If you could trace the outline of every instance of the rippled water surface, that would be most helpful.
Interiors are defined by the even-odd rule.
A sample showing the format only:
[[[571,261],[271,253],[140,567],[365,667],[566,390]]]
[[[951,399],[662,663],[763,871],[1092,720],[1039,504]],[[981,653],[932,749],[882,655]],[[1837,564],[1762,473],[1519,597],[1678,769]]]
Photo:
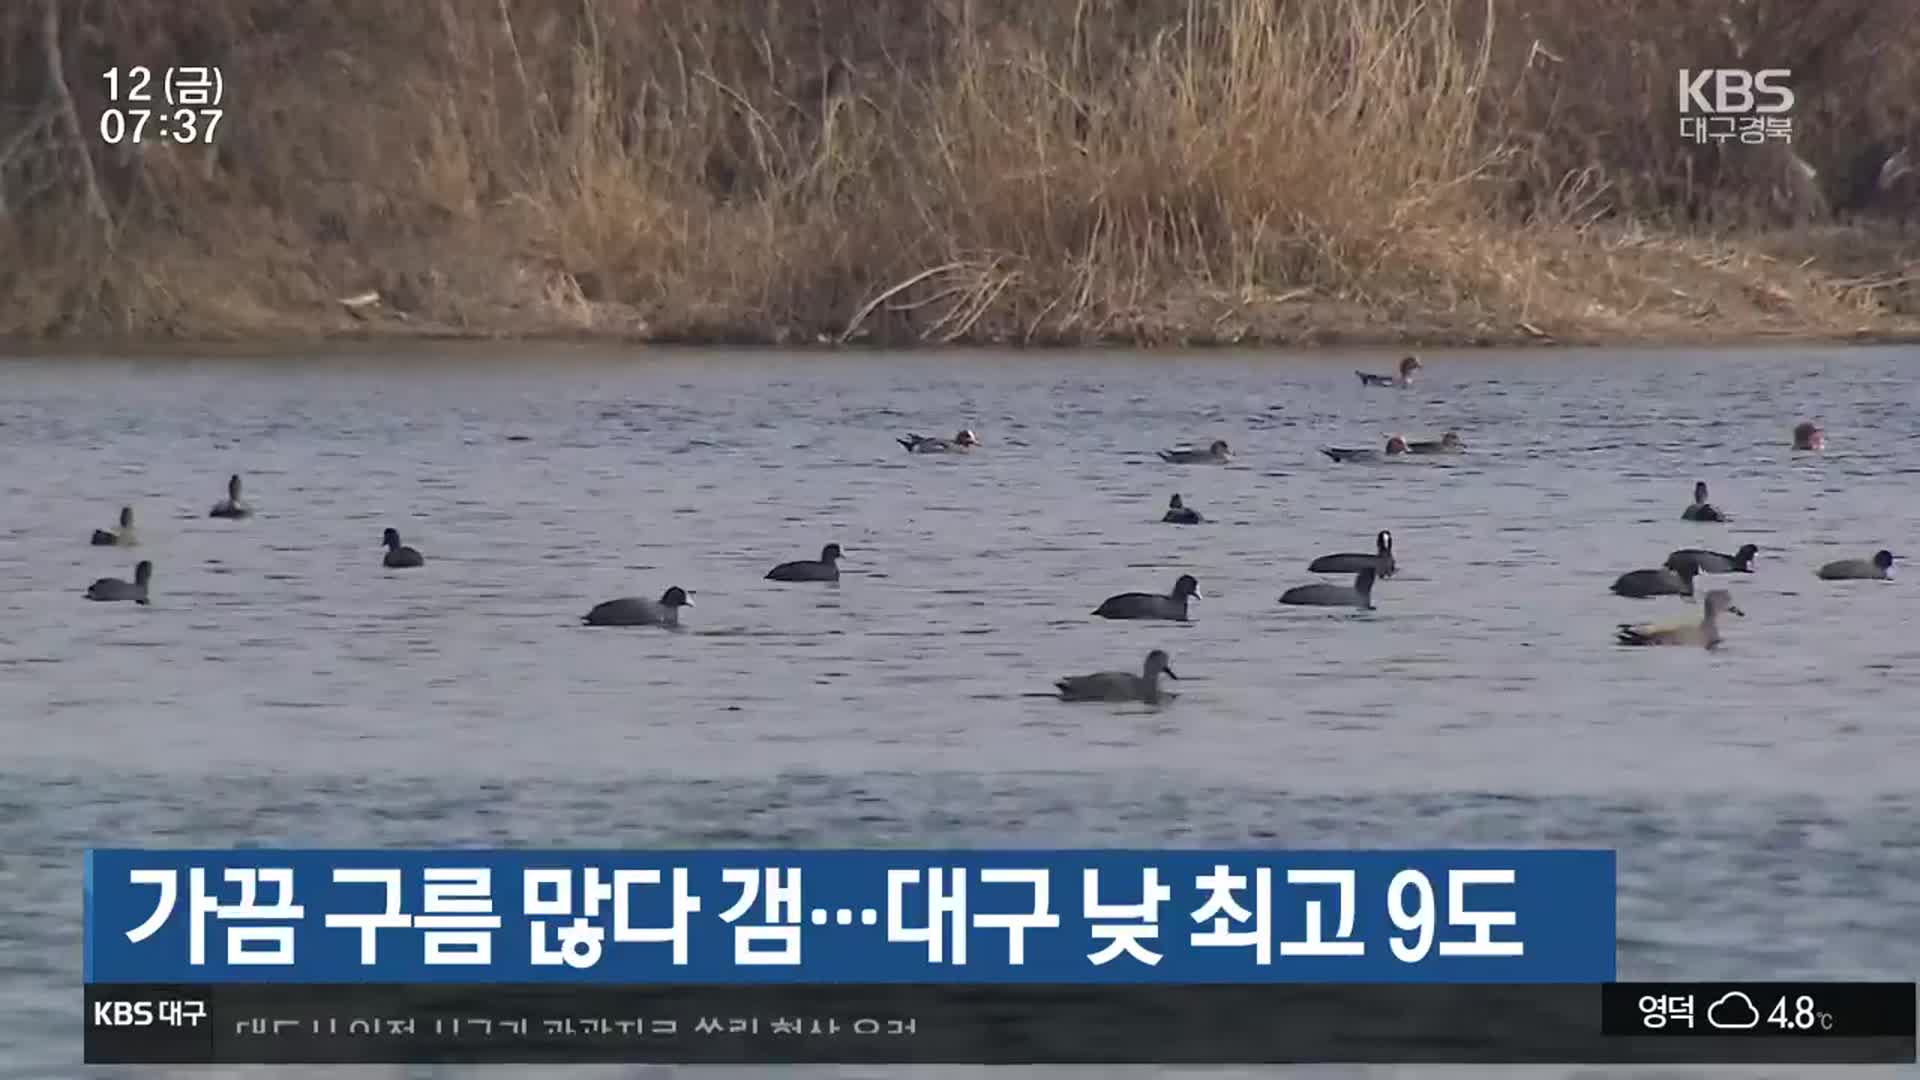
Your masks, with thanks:
[[[75,358],[0,361],[0,887],[0,1060],[17,1076],[78,1073],[79,851],[99,844],[932,845],[1606,846],[1620,849],[1621,976],[1913,978],[1920,974],[1920,643],[1910,582],[1819,582],[1814,566],[1882,548],[1920,555],[1920,350],[1432,354],[1414,390],[1363,390],[1351,369],[1387,370],[1392,356],[586,354],[535,346],[513,355],[111,361]],[[1616,648],[1615,624],[1697,614],[1691,602],[1613,598],[1611,579],[1690,545],[1730,551],[1747,541],[1763,549],[1755,574],[1727,581],[1744,610],[1723,650]],[[1319,553],[1366,549],[1379,528],[1393,531],[1401,572],[1378,586],[1372,613],[1283,608],[1275,600]],[[1040,696],[1060,674],[1136,666],[1152,647],[1172,652],[1180,699],[1161,709],[1064,704]],[[680,584],[696,593],[683,632],[581,627],[592,603]],[[1087,614],[1109,593],[1167,589],[1183,571],[1202,583],[1190,624],[1105,622]],[[1466,455],[1378,466],[1332,464],[1317,449],[1451,429],[1466,438]],[[763,572],[835,540],[847,550],[840,585],[774,585]],[[135,557],[156,563],[152,606],[83,602],[94,577],[129,576]],[[967,458],[907,456],[893,438],[968,425],[986,444]],[[1221,436],[1239,455],[1228,467],[1164,465],[1155,448]],[[390,524],[428,556],[421,571],[383,571],[378,538]],[[138,513],[137,552],[86,545],[126,502]],[[237,470],[258,516],[239,523],[204,516]],[[1731,524],[1680,521],[1694,479],[1705,479]],[[1804,415],[1826,424],[1830,450],[1792,454],[1787,434]],[[1175,491],[1210,519],[1192,528],[1158,522]]]

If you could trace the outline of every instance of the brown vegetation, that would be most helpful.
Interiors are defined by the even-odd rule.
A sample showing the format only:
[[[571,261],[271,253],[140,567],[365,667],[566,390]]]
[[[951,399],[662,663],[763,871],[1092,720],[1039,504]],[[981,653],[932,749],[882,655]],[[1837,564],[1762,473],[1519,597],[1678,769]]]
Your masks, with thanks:
[[[1920,324],[1920,166],[1920,18],[1889,0],[1481,0],[1453,5],[1402,0],[617,0],[19,0],[0,16],[0,335],[131,339],[373,333],[572,334],[669,340],[1077,342],[1620,340],[1912,333]],[[109,67],[219,65],[226,113],[211,145],[104,144],[98,135]],[[1678,136],[1677,70],[1709,66],[1792,68],[1794,143],[1693,147]]]

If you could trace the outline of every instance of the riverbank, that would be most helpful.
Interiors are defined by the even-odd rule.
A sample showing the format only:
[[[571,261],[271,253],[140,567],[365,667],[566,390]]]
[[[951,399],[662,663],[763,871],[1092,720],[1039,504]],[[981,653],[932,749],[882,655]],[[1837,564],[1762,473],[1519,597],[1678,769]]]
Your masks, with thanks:
[[[248,297],[243,317],[222,317],[232,306],[183,314],[158,334],[70,333],[52,337],[0,332],[0,348],[39,349],[58,343],[117,346],[174,341],[255,345],[307,341],[466,341],[515,340],[650,345],[908,346],[915,345],[1202,347],[1217,346],[1389,346],[1393,347],[1721,345],[1792,342],[1920,343],[1920,232],[1840,228],[1711,240],[1585,235],[1515,235],[1507,241],[1516,271],[1493,273],[1497,288],[1480,297],[1413,295],[1366,297],[1320,295],[1311,289],[1228,292],[1192,286],[1068,325],[1010,318],[1004,311],[986,311],[960,334],[934,336],[899,321],[878,333],[869,322],[828,317],[796,323],[767,321],[750,312],[693,314],[614,299],[586,300],[573,277],[559,270],[517,296],[466,292],[452,284],[413,294],[403,309],[375,289],[352,297],[329,297],[316,279],[305,299],[276,306]],[[472,263],[467,271],[497,280],[529,280],[529,268]]]
[[[301,13],[240,0],[220,12],[133,0],[101,12],[44,19],[0,14],[0,177],[0,335],[13,342],[460,338],[803,345],[1292,345],[1657,344],[1920,339],[1920,224],[1920,180],[1897,138],[1920,127],[1894,43],[1920,33],[1870,0],[1830,0],[1816,19],[1795,3],[1685,4],[1599,35],[1586,5],[1537,0],[1478,13],[1426,5],[1326,0],[1092,0],[1076,6],[819,0],[808,13],[759,4],[657,1],[637,20],[600,1],[505,0],[483,16],[444,5],[356,4]],[[1687,57],[1725,52],[1727,35],[1797,71],[1794,142],[1693,146],[1680,137],[1667,84]],[[92,135],[113,103],[92,75],[111,67],[219,61],[230,90],[212,143],[103,145]]]
[[[962,333],[933,335],[912,324],[833,314],[802,322],[771,322],[751,312],[694,313],[616,299],[586,300],[575,277],[557,269],[517,294],[463,291],[456,283],[413,293],[404,309],[377,290],[334,298],[313,278],[306,298],[274,305],[241,293],[245,313],[235,318],[234,295],[217,304],[189,304],[157,334],[66,333],[52,337],[0,332],[0,345],[31,349],[65,340],[123,346],[143,340],[266,344],[307,340],[421,341],[530,340],[591,343],[819,346],[921,345],[1201,347],[1214,346],[1383,346],[1724,345],[1757,342],[1920,343],[1920,235],[1882,229],[1838,228],[1694,240],[1645,236],[1553,235],[1542,230],[1506,238],[1511,270],[1487,269],[1493,288],[1478,297],[1418,293],[1375,297],[1324,295],[1313,289],[1224,291],[1186,284],[1132,306],[1065,323],[1015,318],[1016,309],[983,311]],[[532,280],[526,266],[472,262],[466,272],[495,280]]]

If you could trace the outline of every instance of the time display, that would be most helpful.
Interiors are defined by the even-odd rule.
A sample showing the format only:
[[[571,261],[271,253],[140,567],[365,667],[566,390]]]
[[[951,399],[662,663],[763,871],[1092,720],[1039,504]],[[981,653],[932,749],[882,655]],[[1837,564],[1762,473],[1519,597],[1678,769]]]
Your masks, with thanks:
[[[140,143],[150,139],[184,144],[212,142],[224,110],[184,108],[164,110],[108,108],[101,113],[99,132],[103,141],[109,144]]]
[[[223,116],[224,79],[218,66],[179,66],[156,70],[145,65],[123,69],[116,67],[101,74],[107,88],[107,106],[100,115],[98,129],[101,139],[107,144],[142,143],[150,140],[182,144],[211,144]]]

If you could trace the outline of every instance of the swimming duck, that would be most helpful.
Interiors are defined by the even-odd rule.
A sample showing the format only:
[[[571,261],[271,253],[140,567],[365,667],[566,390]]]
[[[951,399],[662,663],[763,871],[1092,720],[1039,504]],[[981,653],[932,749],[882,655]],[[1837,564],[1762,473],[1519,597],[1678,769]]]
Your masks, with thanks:
[[[423,566],[424,562],[422,554],[413,547],[402,545],[400,536],[396,529],[390,527],[385,529],[383,536],[383,544],[387,550],[383,560],[383,565],[388,568],[414,568]]]
[[[1381,375],[1356,370],[1356,374],[1364,386],[1408,387],[1412,384],[1414,377],[1413,373],[1423,366],[1416,356],[1408,355],[1400,361],[1397,375]]]
[[[1706,522],[1724,522],[1729,519],[1718,509],[1708,502],[1708,486],[1703,480],[1695,484],[1692,504],[1683,511],[1683,520]]]
[[[1384,451],[1367,448],[1342,448],[1332,447],[1322,448],[1321,452],[1336,462],[1365,461],[1369,462],[1383,460],[1384,458],[1408,453],[1408,443],[1398,434],[1389,437],[1385,445]]]
[[[836,561],[843,555],[838,543],[829,543],[821,550],[819,561],[799,560],[783,563],[775,567],[764,576],[766,580],[789,582],[838,582],[840,575]]]
[[[133,523],[133,512],[131,506],[125,506],[120,511],[117,530],[113,531],[97,529],[93,532],[90,543],[94,546],[133,546],[136,542]]]
[[[679,608],[693,606],[689,591],[676,586],[666,590],[657,602],[638,597],[619,598],[598,604],[585,615],[584,623],[594,626],[631,626],[654,625],[675,628],[679,626]]]
[[[1666,595],[1674,595],[1690,598],[1694,595],[1693,582],[1699,571],[1697,566],[1690,561],[1683,561],[1679,566],[1636,570],[1621,575],[1612,585],[1611,591],[1617,595],[1633,598],[1648,598]]]
[[[1308,568],[1309,572],[1332,574],[1357,573],[1363,570],[1373,570],[1379,578],[1391,578],[1395,570],[1392,535],[1389,531],[1383,530],[1376,535],[1376,554],[1340,553],[1321,556],[1313,561]]]
[[[228,488],[228,499],[215,504],[208,516],[216,518],[240,519],[250,517],[252,510],[241,501],[241,478],[236,474],[230,477]]]
[[[1183,574],[1177,580],[1171,593],[1166,595],[1137,592],[1118,594],[1107,599],[1091,614],[1110,619],[1156,619],[1187,621],[1189,601],[1201,598],[1196,579],[1191,574]]]
[[[1164,650],[1156,649],[1147,654],[1142,674],[1120,671],[1111,671],[1060,678],[1055,684],[1061,700],[1080,702],[1089,701],[1118,702],[1139,701],[1154,705],[1176,696],[1162,691],[1158,679],[1163,674],[1169,678],[1180,678],[1170,667],[1170,658]]]
[[[1822,451],[1825,443],[1823,430],[1816,424],[1810,421],[1803,421],[1795,427],[1793,434],[1793,449],[1803,451]]]
[[[1171,498],[1168,509],[1162,519],[1163,523],[1188,524],[1196,524],[1201,523],[1203,519],[1197,511],[1184,505],[1181,494],[1174,494]]]
[[[1378,574],[1374,567],[1365,567],[1356,573],[1353,585],[1347,586],[1322,583],[1297,586],[1289,589],[1279,597],[1279,603],[1292,605],[1353,607],[1372,610],[1374,606],[1371,602],[1371,592]]]
[[[1890,551],[1882,549],[1870,559],[1857,558],[1833,561],[1822,566],[1817,573],[1820,578],[1828,580],[1867,579],[1885,580],[1892,578],[1892,568],[1896,557]]]
[[[1464,452],[1464,443],[1456,431],[1448,430],[1437,440],[1420,440],[1407,442],[1407,451],[1415,454],[1448,454]]]
[[[1222,439],[1213,441],[1206,449],[1197,449],[1184,446],[1172,449],[1161,449],[1158,454],[1165,462],[1187,464],[1223,464],[1231,460],[1232,452],[1227,440]]]
[[[102,578],[92,582],[85,595],[91,601],[131,601],[140,605],[147,605],[149,601],[149,587],[154,567],[150,561],[142,560],[136,565],[133,583],[116,578]]]
[[[1617,640],[1620,645],[1645,646],[1674,645],[1716,648],[1722,642],[1717,619],[1721,614],[1729,613],[1744,617],[1745,612],[1735,605],[1729,592],[1723,589],[1713,589],[1704,594],[1702,619],[1696,624],[1689,623],[1666,626],[1620,624],[1616,632]]]
[[[1664,564],[1667,569],[1678,570],[1682,563],[1690,563],[1698,573],[1716,574],[1737,573],[1753,573],[1752,562],[1758,551],[1757,544],[1744,544],[1733,556],[1704,549],[1683,549],[1672,552]]]
[[[972,429],[961,429],[952,440],[926,437],[912,434],[896,440],[911,453],[967,453],[980,443]]]

